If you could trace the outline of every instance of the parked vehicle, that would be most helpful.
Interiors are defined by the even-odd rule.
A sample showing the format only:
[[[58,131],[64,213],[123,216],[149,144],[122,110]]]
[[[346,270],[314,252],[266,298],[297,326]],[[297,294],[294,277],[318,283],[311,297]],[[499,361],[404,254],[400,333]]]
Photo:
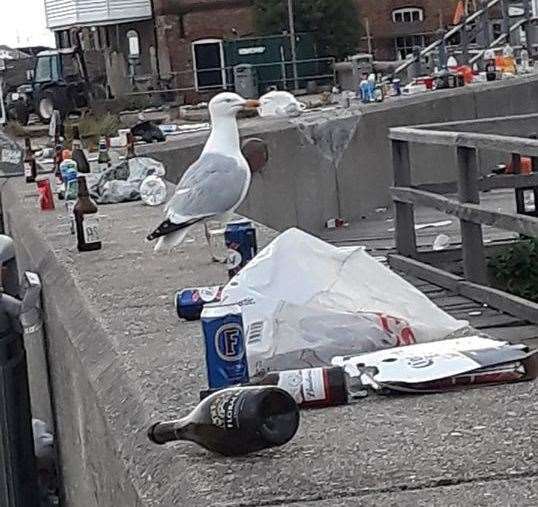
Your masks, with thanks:
[[[30,82],[18,87],[16,91],[8,94],[7,101],[8,116],[24,125],[28,124],[30,113],[36,113],[44,123],[49,123],[56,109],[64,119],[70,113],[79,112],[81,108],[88,107],[93,97],[104,98],[105,92],[99,85],[92,85],[88,77],[88,73],[83,53],[78,47],[66,49],[50,50],[39,52]]]

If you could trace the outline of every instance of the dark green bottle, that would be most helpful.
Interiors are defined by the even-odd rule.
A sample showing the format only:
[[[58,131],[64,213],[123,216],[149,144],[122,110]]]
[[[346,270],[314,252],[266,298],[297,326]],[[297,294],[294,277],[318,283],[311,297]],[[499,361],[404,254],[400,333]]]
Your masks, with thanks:
[[[160,445],[174,441],[192,441],[213,452],[227,456],[239,456],[273,447],[282,446],[291,440],[297,431],[300,418],[298,406],[294,400],[287,392],[275,387],[244,387],[242,388],[232,388],[220,391],[203,400],[191,414],[180,420],[155,424],[149,430],[148,435],[151,441]]]

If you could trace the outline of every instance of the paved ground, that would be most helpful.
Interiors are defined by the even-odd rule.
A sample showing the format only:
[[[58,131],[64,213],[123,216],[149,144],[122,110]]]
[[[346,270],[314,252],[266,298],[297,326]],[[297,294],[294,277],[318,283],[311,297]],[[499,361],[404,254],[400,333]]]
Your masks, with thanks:
[[[136,392],[144,408],[142,421],[136,413],[129,422],[134,432],[117,446],[130,478],[147,505],[172,506],[298,505],[317,507],[364,505],[505,505],[534,506],[538,504],[538,462],[537,458],[538,416],[537,383],[531,383],[424,397],[370,398],[357,405],[334,409],[304,412],[298,436],[286,447],[239,459],[218,458],[191,444],[175,444],[149,452],[143,444],[146,427],[153,421],[179,417],[196,404],[198,392],[206,383],[200,325],[177,322],[172,301],[174,292],[182,287],[220,283],[226,280],[224,266],[211,263],[199,228],[182,248],[171,256],[155,255],[143,238],[161,219],[162,209],[149,209],[138,203],[102,207],[104,240],[101,252],[77,254],[62,211],[38,213],[35,194],[21,182],[17,189],[23,199],[28,217],[47,239],[52,252],[71,273],[77,285],[109,338],[110,344],[122,357],[131,382],[128,392]],[[109,420],[132,417],[119,407],[102,415]],[[264,245],[274,235],[265,229],[260,235]]]
[[[394,231],[395,225],[393,208],[379,208],[366,216],[361,220],[352,223],[349,227],[333,230],[326,230],[322,235],[323,239],[337,245],[362,244],[373,250],[385,251],[394,249]],[[415,225],[419,227],[417,231],[417,246],[430,250],[436,237],[441,234],[447,235],[454,246],[461,244],[460,224],[457,217],[451,216],[430,208],[418,207],[415,210]],[[515,199],[513,190],[504,189],[481,193],[481,205],[488,210],[512,213],[516,211]],[[483,229],[485,245],[518,236],[516,234],[484,225]]]

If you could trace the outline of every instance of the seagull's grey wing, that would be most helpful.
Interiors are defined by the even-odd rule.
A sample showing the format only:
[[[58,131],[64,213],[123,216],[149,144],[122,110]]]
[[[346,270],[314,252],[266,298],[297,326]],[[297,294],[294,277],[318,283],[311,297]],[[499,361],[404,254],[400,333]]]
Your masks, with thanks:
[[[248,173],[237,159],[214,153],[204,155],[189,168],[178,185],[174,195],[167,205],[168,218],[174,223],[182,223],[189,220],[223,214],[236,206],[241,198],[248,180]]]

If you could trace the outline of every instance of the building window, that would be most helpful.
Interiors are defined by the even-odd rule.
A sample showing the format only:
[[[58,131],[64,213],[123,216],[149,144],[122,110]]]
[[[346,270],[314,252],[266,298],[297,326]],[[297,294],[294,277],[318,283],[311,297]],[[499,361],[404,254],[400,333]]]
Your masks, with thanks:
[[[493,39],[495,40],[500,37],[503,32],[503,28],[501,23],[493,23],[492,25],[492,29]]]
[[[140,57],[140,40],[137,31],[133,30],[129,30],[127,33],[128,45],[129,53],[129,57],[136,59]]]
[[[423,9],[419,8],[411,7],[406,8],[402,8],[393,10],[392,14],[392,18],[394,23],[407,23],[418,22],[423,21],[424,17],[424,13]]]
[[[413,48],[417,47],[424,48],[426,44],[426,37],[423,35],[415,35],[413,36],[397,37],[395,40],[395,49],[397,58],[402,60],[406,58],[407,56],[412,54]]]
[[[47,56],[38,58],[36,67],[34,80],[38,83],[44,82],[55,81],[59,81],[58,57],[54,56]]]

